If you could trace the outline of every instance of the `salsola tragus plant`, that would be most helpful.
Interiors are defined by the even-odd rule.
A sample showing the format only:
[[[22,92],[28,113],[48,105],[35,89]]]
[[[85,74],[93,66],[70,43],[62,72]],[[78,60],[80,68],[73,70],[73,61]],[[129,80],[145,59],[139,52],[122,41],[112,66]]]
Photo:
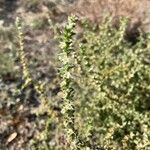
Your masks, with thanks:
[[[22,90],[32,82],[32,80],[28,67],[26,56],[26,54],[24,50],[24,39],[22,30],[22,26],[20,18],[17,17],[16,20],[17,38],[18,38],[17,42],[18,40],[18,51],[20,62],[22,66],[22,75],[25,82],[21,89]]]
[[[63,116],[63,127],[65,127],[65,146],[62,147],[55,145],[54,149],[70,149],[74,150],[77,149],[94,150],[109,149],[114,150],[129,149],[149,149],[150,145],[150,115],[149,117],[150,103],[149,101],[150,97],[150,50],[150,44],[149,35],[143,36],[142,32],[136,41],[136,43],[131,43],[127,40],[126,29],[129,21],[125,18],[120,18],[120,23],[118,28],[114,28],[112,25],[111,19],[106,20],[98,27],[93,30],[86,27],[85,31],[80,39],[73,38],[75,32],[76,16],[70,16],[63,33],[61,44],[62,53],[60,55],[61,64],[62,66],[60,70],[61,82],[61,87],[63,95],[63,105],[62,110]],[[20,21],[17,19],[16,24],[18,33],[19,49],[19,56],[23,71],[23,76],[25,83],[21,89],[22,90],[31,84],[35,85],[38,94],[42,96],[42,91],[39,84],[33,81],[28,68],[23,45],[23,36]],[[52,109],[49,107],[50,123],[55,117],[52,113]],[[47,126],[46,134],[51,131]],[[47,149],[51,148],[46,144]]]
[[[74,150],[77,145],[77,141],[83,139],[88,143],[90,149],[115,149],[113,150],[122,149],[148,149],[150,146],[149,139],[150,141],[150,118],[149,116],[150,104],[149,100],[150,96],[150,63],[149,59],[150,55],[149,44],[150,43],[148,34],[145,39],[141,32],[136,44],[134,44],[126,39],[126,32],[128,21],[126,18],[121,18],[118,29],[110,25],[112,24],[111,19],[106,19],[106,21],[95,30],[86,29],[83,36],[76,44],[74,49],[72,48],[74,43],[72,37],[74,33],[75,20],[71,17],[67,26],[64,31],[63,41],[61,44],[63,51],[61,55],[62,66],[61,71],[62,82],[61,85],[64,96],[64,105],[63,109],[64,113],[64,122],[68,137],[70,143],[74,143]],[[80,47],[77,43],[79,43]]]
[[[23,28],[21,20],[18,16],[16,19],[15,25],[16,24],[17,33],[18,49],[18,55],[22,69],[22,78],[24,82],[22,85],[22,87],[17,91],[20,93],[26,88],[32,85],[35,89],[37,93],[41,99],[41,100],[46,101],[47,98],[46,97],[44,91],[44,85],[40,82],[42,81],[35,81],[33,80],[31,75],[30,72],[28,64],[28,59],[27,59],[24,47],[24,36],[22,26]]]
[[[23,93],[26,88],[33,88],[34,91],[35,89],[35,94],[37,94],[41,104],[35,112],[37,115],[42,114],[46,112],[47,113],[49,117],[46,121],[45,126],[45,130],[39,135],[38,140],[32,141],[31,142],[31,148],[36,147],[37,147],[39,141],[40,142],[48,139],[50,134],[49,129],[52,123],[53,124],[55,121],[55,114],[56,114],[51,107],[53,106],[49,103],[51,103],[48,98],[45,92],[45,86],[41,81],[37,81],[32,78],[29,68],[28,63],[28,59],[27,59],[24,47],[24,39],[23,28],[22,23],[20,18],[16,18],[17,39],[18,45],[18,55],[22,69],[22,75],[23,83],[21,87],[21,88],[16,90],[16,94],[17,96]],[[44,141],[44,144],[40,144],[39,148],[42,147],[44,147],[44,149],[50,149],[50,146],[46,143]]]
[[[75,111],[74,100],[72,99],[74,91],[74,90],[72,87],[73,82],[72,81],[70,72],[73,68],[74,67],[71,61],[70,61],[73,56],[74,51],[73,46],[73,36],[75,33],[75,31],[74,30],[77,18],[75,16],[71,16],[68,20],[68,23],[65,28],[64,31],[62,39],[61,45],[60,45],[63,52],[62,51],[60,59],[62,62],[62,67],[60,71],[61,76],[62,78],[61,87],[62,87],[64,103],[62,112],[64,115],[64,125],[67,136],[67,145],[68,143],[71,149],[76,149],[77,145],[77,133],[75,127],[75,114],[74,116]]]

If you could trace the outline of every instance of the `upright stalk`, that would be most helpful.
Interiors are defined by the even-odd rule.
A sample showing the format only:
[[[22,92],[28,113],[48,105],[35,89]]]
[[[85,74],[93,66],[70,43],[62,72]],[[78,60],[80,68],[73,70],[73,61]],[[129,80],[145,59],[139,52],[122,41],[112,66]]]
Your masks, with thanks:
[[[62,63],[62,67],[60,71],[61,77],[62,79],[61,86],[63,94],[64,103],[63,107],[62,112],[64,115],[64,125],[67,137],[67,144],[69,147],[69,148],[74,150],[77,149],[77,132],[75,128],[75,106],[73,96],[74,90],[72,86],[73,84],[71,76],[71,71],[73,68],[73,64],[71,63],[71,59],[73,56],[74,49],[73,48],[73,36],[75,33],[74,31],[77,18],[74,16],[72,16],[68,18],[68,23],[65,28],[64,31],[61,44],[60,46],[61,46],[62,51],[60,59]]]

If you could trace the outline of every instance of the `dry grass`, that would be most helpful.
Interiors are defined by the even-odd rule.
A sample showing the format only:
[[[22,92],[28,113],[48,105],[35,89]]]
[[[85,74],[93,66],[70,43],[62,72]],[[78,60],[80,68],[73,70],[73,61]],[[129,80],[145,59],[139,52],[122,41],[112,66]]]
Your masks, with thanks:
[[[138,9],[139,9],[139,0],[104,0],[79,0],[81,1],[76,1],[74,5],[72,5],[68,11],[71,13],[73,12],[82,17],[84,17],[88,18],[93,22],[99,22],[103,16],[108,15],[112,15],[113,17],[120,16],[127,16],[131,18],[139,18],[141,17],[139,13],[140,13]],[[65,8],[68,9],[68,6]]]
[[[92,23],[93,24],[97,24],[101,23],[104,17],[108,16],[112,16],[114,25],[116,28],[119,24],[119,18],[123,16],[126,17],[128,17],[130,21],[129,22],[127,30],[127,37],[129,40],[134,42],[136,37],[139,35],[139,28],[142,28],[143,24],[143,21],[145,17],[143,12],[145,11],[143,7],[145,3],[141,4],[139,0],[91,0],[77,0],[79,1],[75,1],[73,5],[67,6],[69,5],[65,5],[63,6],[64,10],[61,9],[61,11],[66,12],[70,15],[71,13],[75,14],[81,18],[84,19],[84,18],[88,18]]]

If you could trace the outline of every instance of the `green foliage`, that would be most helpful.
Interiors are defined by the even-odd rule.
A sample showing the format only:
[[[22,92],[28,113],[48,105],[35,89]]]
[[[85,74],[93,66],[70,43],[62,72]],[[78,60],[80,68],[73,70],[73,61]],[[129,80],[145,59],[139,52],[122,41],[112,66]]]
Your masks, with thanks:
[[[31,85],[33,85],[37,93],[41,99],[45,101],[47,99],[44,95],[43,92],[44,94],[44,85],[39,81],[34,81],[32,78],[28,65],[28,59],[27,59],[24,47],[24,35],[22,29],[23,28],[22,23],[20,19],[21,18],[16,18],[16,23],[15,21],[16,25],[17,32],[18,46],[18,54],[20,61],[20,62],[22,69],[22,77],[24,81],[24,83],[21,88],[20,91],[20,92]]]
[[[33,81],[28,66],[27,60],[24,49],[22,26],[19,19],[16,20],[16,25],[18,33],[19,56],[22,67],[22,75],[25,82],[21,90],[32,83],[41,100],[43,99],[42,108],[45,109],[49,117],[47,121],[44,133],[42,131],[41,137],[35,142],[33,138],[32,149],[59,149],[64,150],[68,149],[77,150],[97,150],[106,149],[110,150],[133,149],[149,149],[150,145],[150,116],[149,112],[150,108],[150,48],[150,35],[143,36],[141,32],[136,44],[130,43],[126,38],[126,32],[128,21],[126,18],[121,18],[120,23],[118,28],[114,28],[110,18],[106,18],[100,26],[92,29],[87,25],[85,28],[83,35],[80,39],[75,39],[75,26],[78,19],[74,16],[69,17],[67,25],[65,26],[60,45],[62,51],[59,56],[61,67],[59,71],[61,80],[60,83],[62,95],[63,103],[60,114],[64,116],[60,119],[53,110],[52,103],[47,101],[47,97],[43,95],[44,87],[42,83],[40,82]],[[59,135],[51,136],[53,135],[49,133],[53,130],[51,126],[55,123],[56,135],[60,131]],[[53,146],[51,145],[49,139],[52,138],[56,138]]]
[[[82,143],[87,143],[81,148],[86,149],[112,149],[116,150],[121,149],[148,149],[150,146],[149,139],[150,141],[150,118],[149,114],[150,106],[150,51],[149,47],[150,43],[148,36],[144,39],[142,33],[139,37],[138,42],[134,45],[126,40],[126,30],[128,22],[127,18],[121,18],[118,30],[111,26],[111,19],[107,18],[103,24],[94,30],[90,30],[86,29],[82,39],[76,42],[75,48],[73,48],[73,43],[72,36],[74,33],[74,21],[71,17],[67,26],[64,31],[62,46],[63,53],[61,55],[62,67],[61,71],[62,83],[62,89],[64,96],[64,113],[67,130],[72,133],[70,135],[78,133],[78,137],[83,140]]]
[[[77,145],[76,146],[77,142],[76,136],[77,136],[76,130],[74,126],[75,122],[74,121],[75,118],[74,113],[75,109],[74,106],[73,95],[72,82],[70,74],[70,71],[72,68],[73,67],[70,61],[70,59],[71,57],[72,59],[74,50],[72,46],[73,42],[74,29],[75,27],[76,18],[75,16],[71,16],[68,20],[68,24],[66,26],[64,30],[64,35],[63,33],[62,41],[60,47],[61,47],[63,51],[61,55],[60,60],[61,60],[63,65],[61,71],[60,69],[60,73],[62,78],[61,86],[63,91],[64,104],[62,112],[64,115],[64,126],[66,130],[67,136],[67,141],[70,146],[71,149],[76,149]]]
[[[32,81],[32,80],[29,70],[27,61],[28,61],[26,57],[26,54],[24,48],[24,36],[22,30],[22,23],[20,19],[21,18],[16,18],[16,23],[15,21],[16,25],[17,32],[18,44],[18,51],[20,62],[22,66],[22,77],[25,82],[24,85],[23,85],[21,90],[22,90],[28,86],[29,86],[29,85]]]
[[[36,111],[35,109],[35,112],[38,117],[46,113],[48,116],[48,117],[45,122],[45,127],[41,133],[34,139],[31,140],[29,145],[31,149],[38,149],[36,148],[43,150],[41,149],[48,150],[53,149],[53,146],[46,141],[51,137],[49,137],[51,134],[50,127],[54,124],[56,120],[55,117],[55,113],[52,108],[51,101],[49,101],[48,97],[45,92],[46,90],[45,84],[41,82],[34,79],[33,78],[31,74],[30,69],[28,65],[28,58],[27,58],[24,46],[24,41],[23,26],[20,18],[16,18],[16,25],[18,48],[17,50],[19,59],[20,60],[20,64],[22,68],[22,80],[24,81],[20,89],[16,90],[15,96],[16,95],[18,95],[23,94],[24,90],[28,88],[34,88],[32,89],[36,92],[35,93],[40,100],[40,105]],[[51,83],[53,84],[48,86],[51,86],[55,83]]]

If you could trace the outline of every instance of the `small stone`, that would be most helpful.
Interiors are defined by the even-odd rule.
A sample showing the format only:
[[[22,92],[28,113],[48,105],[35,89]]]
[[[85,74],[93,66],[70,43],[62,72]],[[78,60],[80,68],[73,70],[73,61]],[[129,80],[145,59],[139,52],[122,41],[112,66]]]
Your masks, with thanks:
[[[8,138],[7,142],[9,143],[14,140],[17,136],[17,133],[15,132],[11,134]]]

